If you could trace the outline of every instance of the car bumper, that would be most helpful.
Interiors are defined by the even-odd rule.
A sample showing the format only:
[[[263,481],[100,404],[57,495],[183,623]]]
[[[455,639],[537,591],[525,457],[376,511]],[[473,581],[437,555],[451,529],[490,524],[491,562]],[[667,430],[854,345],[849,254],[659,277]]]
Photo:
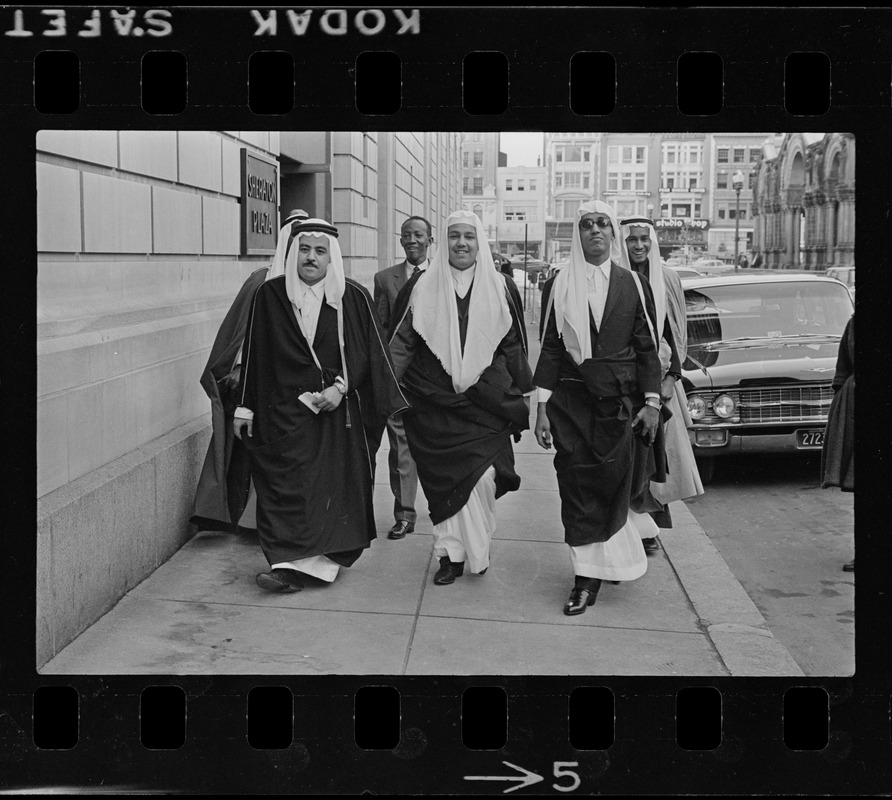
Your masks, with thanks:
[[[820,453],[822,448],[818,446],[803,447],[799,445],[795,430],[823,431],[824,425],[816,426],[802,425],[795,429],[769,433],[747,434],[729,429],[724,429],[724,442],[716,441],[709,444],[702,442],[704,430],[700,429],[688,430],[694,454],[701,457],[723,456],[744,453]],[[712,438],[718,439],[719,430],[707,429]]]

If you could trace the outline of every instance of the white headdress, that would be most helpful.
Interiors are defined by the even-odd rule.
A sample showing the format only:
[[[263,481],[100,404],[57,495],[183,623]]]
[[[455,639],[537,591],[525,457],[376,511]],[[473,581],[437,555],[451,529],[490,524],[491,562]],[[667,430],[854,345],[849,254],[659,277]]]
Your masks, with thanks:
[[[428,268],[415,285],[410,302],[413,316],[413,326],[452,378],[455,392],[463,392],[477,381],[484,369],[491,364],[494,352],[511,327],[512,319],[508,306],[504,279],[495,267],[481,220],[472,212],[458,211],[448,215],[439,246]],[[469,224],[475,227],[478,246],[476,267],[468,314],[468,324],[464,353],[461,348],[455,287],[448,259],[449,254],[448,233],[449,227],[457,224]]]
[[[593,200],[581,204],[574,220],[569,263],[560,270],[554,282],[550,300],[553,304],[557,329],[564,341],[565,346],[576,364],[580,364],[592,356],[587,280],[587,264],[582,246],[578,223],[585,214],[598,213],[609,217],[614,235],[610,250],[610,261],[619,261],[620,251],[618,239],[620,231],[614,210],[607,204],[601,201]]]
[[[305,220],[287,224],[281,228],[275,257],[266,277],[266,281],[284,275],[287,296],[295,308],[299,307],[297,265],[299,246],[294,246],[293,239],[298,239],[303,234],[324,237],[328,242],[330,260],[323,283],[326,303],[337,311],[337,324],[343,374],[347,368],[344,351],[343,311],[342,302],[345,289],[345,277],[342,256],[337,237],[337,228],[322,219],[310,218]],[[348,375],[341,374],[346,380]]]
[[[651,220],[641,217],[635,217],[622,220],[621,225],[621,252],[620,265],[626,269],[632,270],[631,261],[626,240],[630,234],[632,226],[647,228],[651,240],[651,244],[648,254],[649,267],[646,276],[652,287],[656,312],[656,330],[662,333],[666,315],[666,287],[660,257],[657,235]]]

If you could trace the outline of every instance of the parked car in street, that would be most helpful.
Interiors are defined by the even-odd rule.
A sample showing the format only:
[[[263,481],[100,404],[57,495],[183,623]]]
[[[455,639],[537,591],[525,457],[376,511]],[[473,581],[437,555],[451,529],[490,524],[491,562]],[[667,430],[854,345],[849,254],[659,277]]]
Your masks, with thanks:
[[[711,479],[717,458],[745,452],[758,453],[820,451],[833,392],[831,386],[841,334],[854,309],[850,294],[839,281],[812,274],[751,275],[744,274],[686,279],[684,283],[688,334],[688,353],[683,368],[683,383],[693,424],[688,432],[704,483]]]
[[[733,264],[729,264],[719,259],[700,258],[687,265],[692,267],[705,275],[729,272],[734,270]]]
[[[691,267],[687,267],[683,266],[670,266],[669,268],[673,269],[681,279],[703,277],[703,273]]]
[[[840,281],[846,285],[853,299],[855,294],[855,266],[841,266],[828,268],[825,273],[826,276]]]

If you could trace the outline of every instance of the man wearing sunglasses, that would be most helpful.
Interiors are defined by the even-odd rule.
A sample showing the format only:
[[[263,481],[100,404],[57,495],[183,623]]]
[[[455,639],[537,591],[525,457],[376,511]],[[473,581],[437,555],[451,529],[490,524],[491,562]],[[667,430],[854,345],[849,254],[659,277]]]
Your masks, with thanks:
[[[543,288],[542,347],[534,378],[539,394],[535,432],[538,444],[545,449],[556,448],[555,465],[562,505],[561,515],[576,582],[563,609],[565,615],[581,614],[595,602],[602,580],[616,581],[633,580],[646,572],[647,560],[637,529],[630,521],[630,501],[643,479],[657,473],[652,447],[658,432],[660,413],[660,367],[653,322],[655,318],[653,295],[647,280],[619,266],[618,226],[613,210],[601,201],[590,201],[580,206],[574,228],[570,262]],[[634,451],[642,447],[649,458],[633,458]]]

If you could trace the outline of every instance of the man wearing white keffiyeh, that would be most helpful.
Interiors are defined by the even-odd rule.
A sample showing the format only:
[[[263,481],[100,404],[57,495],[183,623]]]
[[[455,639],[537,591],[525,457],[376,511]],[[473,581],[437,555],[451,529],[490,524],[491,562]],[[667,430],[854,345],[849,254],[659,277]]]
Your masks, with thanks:
[[[656,310],[656,329],[660,334],[659,352],[661,364],[661,400],[672,415],[665,424],[665,449],[667,460],[667,474],[665,482],[652,482],[649,488],[650,498],[664,507],[648,513],[633,513],[632,517],[647,553],[656,552],[659,548],[656,537],[659,529],[671,529],[672,523],[668,503],[704,493],[687,431],[691,423],[684,391],[681,385],[681,365],[685,358],[687,337],[684,294],[679,277],[674,271],[661,265],[656,232],[651,220],[640,216],[623,220],[621,226],[621,265],[645,277],[652,285]]]
[[[652,445],[658,433],[660,372],[653,321],[655,314],[649,283],[619,266],[618,225],[612,208],[599,200],[581,204],[574,227],[570,262],[543,288],[542,348],[533,380],[539,388],[536,439],[542,448],[556,447],[555,465],[562,504],[562,521],[576,581],[563,610],[566,615],[580,614],[595,603],[602,579],[617,581],[636,579],[646,572],[647,562],[639,534],[629,519],[631,497],[642,476],[656,471]],[[649,461],[632,457],[638,447],[649,457]]]
[[[496,270],[481,222],[475,214],[459,210],[448,217],[439,248],[427,270],[405,286],[400,296],[407,301],[394,326],[391,347],[395,369],[413,408],[404,418],[406,434],[434,525],[435,542],[434,553],[441,566],[433,578],[436,585],[451,584],[462,573],[467,559],[471,573],[483,574],[490,564],[490,542],[496,526],[495,498],[518,488],[521,479],[515,473],[511,437],[528,427],[529,408],[523,394],[532,390],[520,299],[515,286]]]
[[[270,592],[294,592],[303,588],[302,574],[332,583],[342,567],[351,566],[376,536],[372,499],[372,460],[368,430],[382,418],[406,409],[408,405],[397,384],[385,338],[367,290],[345,276],[335,227],[321,219],[309,219],[281,228],[276,256],[264,283],[256,290],[247,324],[239,403],[235,413],[235,435],[246,445],[257,496],[257,531],[270,571],[256,575],[257,585]]]

